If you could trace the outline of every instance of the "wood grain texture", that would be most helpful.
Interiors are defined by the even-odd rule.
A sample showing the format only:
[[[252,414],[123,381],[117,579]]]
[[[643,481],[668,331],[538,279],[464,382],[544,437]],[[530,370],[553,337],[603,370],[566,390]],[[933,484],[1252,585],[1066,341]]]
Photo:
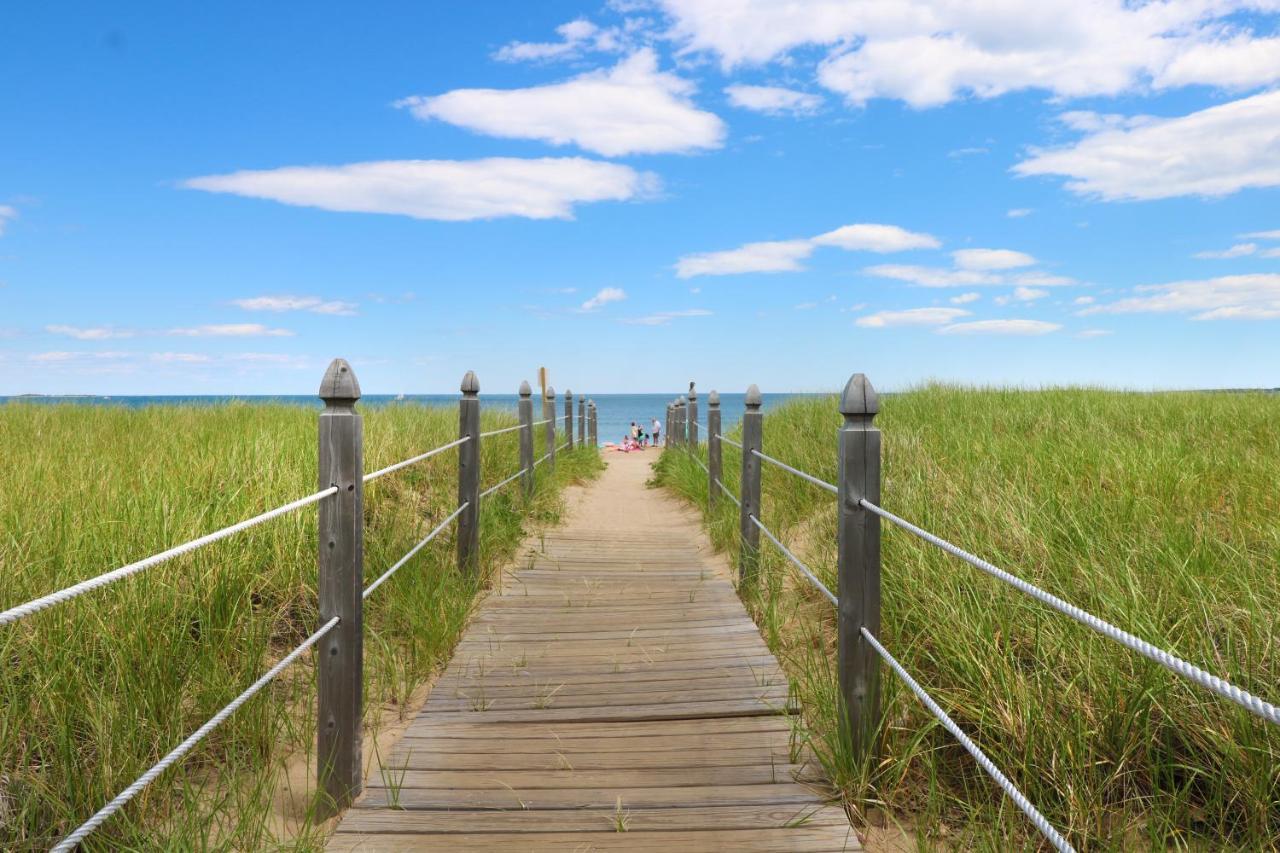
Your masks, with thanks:
[[[644,486],[649,473],[645,454],[609,454],[607,472],[586,493],[563,527],[532,541],[480,607],[423,710],[366,781],[366,793],[343,818],[328,846],[333,851],[495,850],[770,851],[853,851],[862,849],[841,807],[831,804],[818,765],[795,738],[786,678],[736,596],[727,567],[716,559],[690,511]]]

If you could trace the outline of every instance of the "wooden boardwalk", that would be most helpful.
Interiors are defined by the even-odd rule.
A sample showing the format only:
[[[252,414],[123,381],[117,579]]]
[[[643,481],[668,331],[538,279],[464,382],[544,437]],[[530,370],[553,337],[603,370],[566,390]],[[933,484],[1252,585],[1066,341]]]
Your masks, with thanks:
[[[849,851],[861,849],[842,808],[827,803],[815,763],[793,750],[785,679],[689,512],[643,484],[655,454],[611,454],[605,475],[578,496],[565,525],[539,541],[483,603],[420,715],[367,781],[367,792],[341,821],[327,848],[334,851],[484,850],[645,851]]]

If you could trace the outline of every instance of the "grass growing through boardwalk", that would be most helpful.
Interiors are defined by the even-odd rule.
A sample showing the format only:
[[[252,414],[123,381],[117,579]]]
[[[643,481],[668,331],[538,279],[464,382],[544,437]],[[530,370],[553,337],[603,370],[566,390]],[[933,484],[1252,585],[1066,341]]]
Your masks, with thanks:
[[[1274,703],[1280,701],[1277,608],[1280,586],[1280,396],[1260,394],[1138,394],[1086,390],[1010,391],[931,386],[881,400],[884,459],[883,507]],[[883,524],[883,643],[1076,846],[1088,849],[1274,849],[1280,842],[1280,730],[1111,642],[887,523]],[[804,710],[814,748],[855,813],[877,803],[915,830],[922,845],[997,850],[1036,847],[1036,831],[886,666],[882,671],[886,716],[884,761],[866,773],[854,767],[836,732],[833,611],[762,537],[762,583],[744,596],[785,667]],[[834,496],[765,464],[761,519],[835,590]],[[792,401],[765,416],[763,452],[834,483],[838,402],[830,398]],[[706,507],[706,475],[688,456],[668,450],[659,464],[658,482]],[[715,544],[736,554],[737,510],[726,499],[707,521]],[[724,445],[724,479],[736,492],[741,456]]]
[[[315,507],[309,507],[0,629],[0,850],[42,850],[82,822],[317,627]],[[10,454],[0,478],[0,610],[81,580],[316,491],[316,410],[279,406],[158,407],[143,409],[9,404],[0,408],[0,443]],[[289,749],[314,749],[314,677],[305,656],[90,838],[86,849],[262,849],[274,846],[270,819],[277,768]],[[444,663],[469,615],[479,584],[455,572],[451,531],[424,549],[365,602],[366,720],[387,703],[402,704],[414,688]],[[378,576],[456,506],[456,454],[447,452],[367,485],[365,517],[366,582]],[[556,519],[562,485],[594,475],[601,464],[595,452],[561,454],[553,480],[540,465],[536,495],[526,504],[516,482],[483,502],[481,544],[485,574],[515,552],[526,517],[538,524]],[[365,411],[365,466],[370,471],[456,438],[457,410],[396,406]],[[483,489],[517,469],[517,432],[485,440],[482,450]],[[484,430],[515,423],[512,415],[485,413]],[[319,835],[305,824],[291,847],[309,847]]]

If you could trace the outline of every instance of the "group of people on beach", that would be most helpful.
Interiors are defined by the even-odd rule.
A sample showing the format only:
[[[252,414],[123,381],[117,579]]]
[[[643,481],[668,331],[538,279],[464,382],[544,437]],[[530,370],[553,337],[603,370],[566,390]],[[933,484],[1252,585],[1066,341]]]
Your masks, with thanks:
[[[661,425],[660,420],[653,418],[650,432],[645,432],[644,428],[635,422],[631,422],[628,433],[623,436],[622,441],[616,448],[619,452],[630,452],[638,450],[642,450],[651,445],[658,446],[660,442]]]

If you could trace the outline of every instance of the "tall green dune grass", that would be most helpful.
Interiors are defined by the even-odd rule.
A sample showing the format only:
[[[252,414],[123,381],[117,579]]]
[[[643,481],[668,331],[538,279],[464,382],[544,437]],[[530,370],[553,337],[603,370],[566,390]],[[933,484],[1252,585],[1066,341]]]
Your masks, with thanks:
[[[1007,391],[931,386],[882,399],[877,425],[883,431],[884,475],[882,506],[1036,584],[1275,703],[1280,701],[1277,614],[1280,609],[1280,396],[1261,394],[1139,394],[1087,390]],[[883,643],[1041,810],[1082,849],[1273,849],[1280,845],[1280,730],[1093,632],[885,522],[883,530]],[[817,753],[856,814],[874,806],[915,830],[922,847],[995,850],[1034,849],[1041,843],[1034,829],[909,691],[884,667],[884,759],[871,769],[855,767],[835,728],[834,622],[831,607],[762,539],[762,583],[743,594],[792,678]],[[765,464],[761,518],[835,590],[834,497]],[[764,452],[834,483],[837,401],[831,399],[790,401],[764,418]],[[684,454],[668,450],[659,464],[659,483],[706,507],[706,475]],[[707,521],[716,546],[737,554],[737,509],[724,500]],[[724,445],[725,481],[736,490],[741,461],[737,449]]]
[[[315,507],[309,507],[0,629],[0,850],[44,850],[104,804],[317,627]],[[0,610],[58,589],[316,491],[316,411],[282,406],[153,407],[142,408],[0,405],[0,441],[8,460],[0,474]],[[306,657],[208,736],[195,750],[90,838],[89,850],[306,848],[317,843],[318,833],[305,820],[288,843],[272,836],[271,803],[280,763],[291,750],[314,748],[314,677]],[[515,552],[524,524],[554,521],[563,484],[594,475],[600,463],[596,453],[562,454],[553,479],[541,467],[536,494],[526,502],[516,482],[484,502],[481,531],[482,579],[476,582],[454,571],[452,535],[441,536],[374,593],[366,604],[366,721],[387,704],[399,705],[446,660],[490,571]],[[373,482],[366,488],[366,581],[374,579],[456,506],[456,453],[448,452]],[[370,471],[456,438],[456,410],[396,406],[365,411],[365,466]],[[516,432],[483,443],[483,489],[518,468]],[[510,414],[485,413],[484,430],[515,423]]]

